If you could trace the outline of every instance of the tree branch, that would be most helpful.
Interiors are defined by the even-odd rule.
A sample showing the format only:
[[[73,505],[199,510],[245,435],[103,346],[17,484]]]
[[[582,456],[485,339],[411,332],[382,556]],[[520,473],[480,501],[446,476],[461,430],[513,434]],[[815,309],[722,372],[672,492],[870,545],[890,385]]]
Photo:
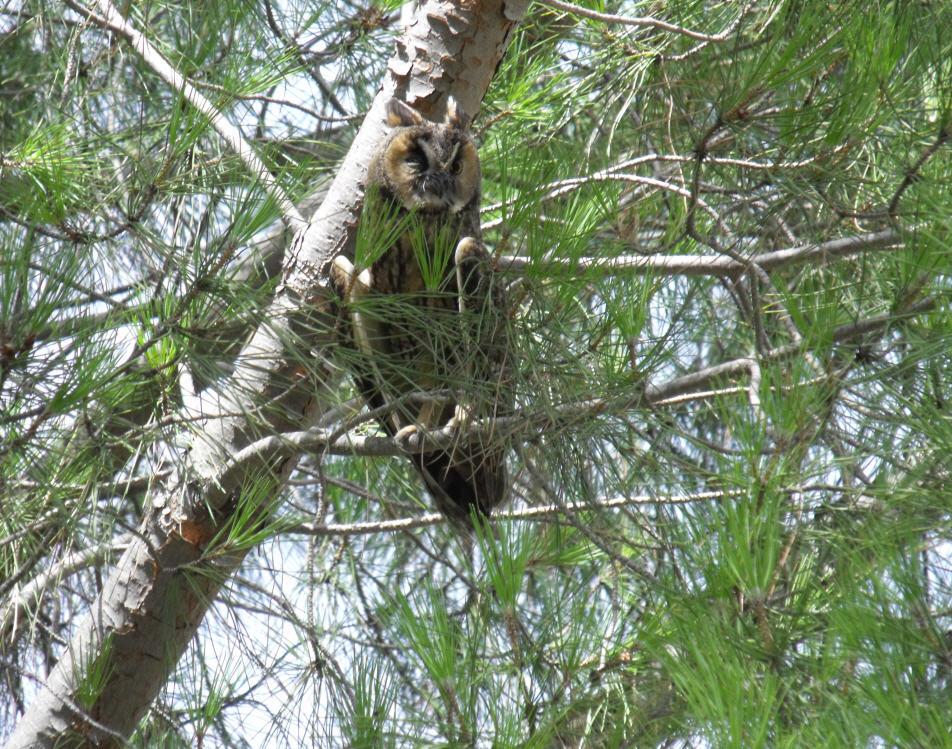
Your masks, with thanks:
[[[658,406],[664,405],[669,400],[708,387],[713,383],[744,374],[750,371],[751,357],[743,357],[709,367],[655,386],[648,386],[645,391],[646,400],[653,405]],[[914,304],[901,312],[881,314],[855,323],[839,326],[834,329],[832,339],[836,342],[841,342],[889,327],[899,319],[930,311],[936,308],[938,300],[931,297]],[[802,344],[792,343],[772,349],[765,353],[762,359],[771,360],[785,358],[799,353],[803,348]]]
[[[496,511],[491,516],[496,520],[519,520],[561,515],[567,511],[572,512],[649,504],[654,505],[674,505],[725,499],[742,494],[740,490],[730,491],[714,491],[667,497],[643,495],[631,497],[616,497],[607,500],[588,502],[574,502],[537,506],[508,511]],[[290,526],[287,532],[324,537],[348,537],[411,530],[443,524],[450,521],[441,513],[429,513],[421,516],[376,522],[316,525],[318,524],[304,523]]]
[[[19,590],[16,596],[0,614],[0,643],[4,640],[14,641],[19,630],[25,626],[31,610],[37,609],[41,598],[50,587],[61,584],[63,579],[101,561],[108,555],[122,550],[128,546],[132,536],[125,535],[119,538],[94,547],[73,552],[33,579]]]
[[[869,250],[901,249],[903,245],[899,233],[891,229],[886,230],[833,240],[819,244],[808,244],[755,255],[747,262],[725,255],[626,255],[607,258],[583,257],[575,261],[559,258],[546,258],[543,262],[546,267],[567,274],[577,274],[593,269],[603,270],[608,273],[628,272],[638,274],[701,276],[737,276],[747,271],[753,262],[765,270],[771,270],[785,265],[819,259],[843,257]],[[523,273],[538,262],[532,260],[503,254],[499,259],[500,266],[510,272]]]
[[[346,432],[341,435],[339,429],[316,428],[267,436],[248,445],[231,458],[223,472],[224,476],[244,470],[244,466],[255,463],[265,455],[296,455],[303,452],[347,456],[380,457],[413,455],[472,443],[502,435],[515,436],[522,440],[532,439],[532,434],[588,420],[596,416],[615,415],[634,409],[673,405],[702,396],[746,393],[749,398],[756,398],[753,385],[708,391],[701,390],[726,379],[747,375],[756,380],[760,372],[760,363],[755,357],[741,357],[656,385],[649,386],[643,391],[612,398],[600,398],[564,404],[544,411],[473,420],[462,428],[449,426],[430,430],[419,429],[403,439]],[[888,313],[834,328],[832,338],[834,342],[842,342],[888,327],[899,319],[935,309],[937,301],[930,297],[912,306],[900,314]],[[761,361],[784,359],[803,352],[805,348],[802,341],[767,350]],[[434,394],[420,393],[422,400]]]

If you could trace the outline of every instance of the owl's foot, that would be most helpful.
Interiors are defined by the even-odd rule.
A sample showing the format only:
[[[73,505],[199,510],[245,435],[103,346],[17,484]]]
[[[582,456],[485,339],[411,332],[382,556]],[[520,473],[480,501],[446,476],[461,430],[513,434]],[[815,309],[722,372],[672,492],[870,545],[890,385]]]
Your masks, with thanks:
[[[472,419],[472,412],[463,405],[457,404],[455,407],[454,416],[446,423],[446,428],[455,430],[469,423]]]
[[[355,277],[355,268],[351,261],[342,255],[338,255],[333,259],[329,274],[331,285],[341,298],[347,299],[349,289]]]
[[[369,292],[371,285],[371,278],[369,268],[359,273],[353,263],[343,255],[338,255],[333,259],[329,275],[332,287],[343,298],[354,303]]]
[[[359,302],[370,293],[372,281],[370,270],[366,269],[358,273],[353,263],[343,255],[338,255],[333,259],[329,274],[331,286],[337,295],[352,306],[349,312],[352,328],[353,340],[359,350],[369,357],[374,354],[369,340],[379,337],[379,332],[373,321],[365,320],[358,307]]]
[[[405,445],[411,436],[419,431],[418,427],[415,425],[408,425],[398,430],[394,436],[394,440]]]

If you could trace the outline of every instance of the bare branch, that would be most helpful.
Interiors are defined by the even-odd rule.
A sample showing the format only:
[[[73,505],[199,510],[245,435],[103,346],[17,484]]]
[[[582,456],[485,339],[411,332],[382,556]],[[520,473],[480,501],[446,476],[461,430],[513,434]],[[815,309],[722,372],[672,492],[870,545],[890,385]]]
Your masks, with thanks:
[[[768,271],[789,264],[806,262],[810,260],[850,256],[863,251],[900,249],[904,246],[897,231],[887,230],[833,240],[819,244],[810,244],[773,251],[751,257],[749,261],[743,262],[726,255],[628,255],[606,258],[583,257],[575,261],[558,258],[547,258],[544,262],[546,267],[570,274],[596,269],[612,273],[629,272],[639,274],[702,276],[737,276],[748,270],[751,262]],[[524,272],[534,265],[534,261],[514,256],[502,255],[499,260],[500,266],[511,272]]]
[[[653,405],[661,405],[669,400],[703,388],[709,387],[712,383],[742,375],[750,371],[751,363],[750,357],[744,357],[715,365],[661,384],[647,387],[645,391],[645,399]],[[887,328],[901,318],[930,311],[937,306],[938,300],[934,298],[927,298],[900,312],[882,314],[854,323],[839,326],[834,329],[832,339],[837,342],[841,342],[882,329]],[[799,353],[802,349],[802,344],[792,343],[769,350],[763,358],[769,360],[785,358]]]

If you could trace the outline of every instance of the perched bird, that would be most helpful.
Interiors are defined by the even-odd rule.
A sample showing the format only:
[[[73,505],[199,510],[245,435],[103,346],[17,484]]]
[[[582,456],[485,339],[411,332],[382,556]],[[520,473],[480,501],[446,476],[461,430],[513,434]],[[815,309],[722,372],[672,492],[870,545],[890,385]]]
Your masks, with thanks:
[[[451,98],[443,123],[431,123],[406,103],[393,99],[387,105],[388,121],[392,128],[370,161],[354,262],[343,256],[336,257],[331,270],[331,284],[342,301],[348,345],[359,353],[351,368],[360,394],[388,434],[402,441],[417,429],[457,427],[469,420],[497,415],[507,409],[507,350],[504,332],[506,316],[505,294],[480,235],[479,216],[481,177],[478,155],[467,117]],[[458,439],[446,449],[421,452],[411,456],[439,510],[459,526],[469,527],[471,507],[486,516],[506,498],[508,484],[503,441],[489,430],[479,430],[479,438]]]

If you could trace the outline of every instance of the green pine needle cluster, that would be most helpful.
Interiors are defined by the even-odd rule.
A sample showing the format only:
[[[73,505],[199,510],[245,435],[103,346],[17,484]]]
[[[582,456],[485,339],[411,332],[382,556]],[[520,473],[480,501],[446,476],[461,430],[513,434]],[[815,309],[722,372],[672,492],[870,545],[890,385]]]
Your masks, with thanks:
[[[252,550],[221,592],[188,652],[131,741],[133,746],[857,747],[949,745],[952,720],[952,319],[949,312],[952,191],[952,6],[941,0],[710,2],[534,4],[516,34],[475,119],[483,177],[483,236],[510,299],[502,334],[510,371],[490,384],[470,376],[480,363],[467,352],[410,398],[506,402],[499,419],[461,427],[488,429],[508,446],[511,502],[470,537],[425,516],[433,506],[406,455],[379,455],[379,430],[342,373],[367,365],[366,354],[346,345],[309,346],[311,330],[274,329],[286,349],[287,388],[334,368],[333,406],[306,436],[270,391],[245,410],[242,369],[271,364],[241,356],[279,284],[287,236],[275,196],[180,93],[169,88],[131,47],[67,5],[22,0],[0,14],[0,742],[10,734],[163,486],[172,485],[211,413],[240,419],[251,446],[273,437],[305,455],[273,504],[267,490],[283,463],[250,475],[229,506],[233,514],[190,575],[217,574],[216,562]],[[128,4],[122,11],[246,138],[282,190],[310,217],[376,92],[401,23],[398,4],[228,1]],[[359,315],[419,321],[434,355],[461,351],[458,321],[397,298],[361,301]],[[408,226],[371,210],[358,228],[356,266],[367,268]],[[75,702],[90,705],[118,665],[108,651],[90,660]],[[419,264],[435,294],[456,238],[449,238]],[[310,318],[328,341],[339,322],[328,305]]]

